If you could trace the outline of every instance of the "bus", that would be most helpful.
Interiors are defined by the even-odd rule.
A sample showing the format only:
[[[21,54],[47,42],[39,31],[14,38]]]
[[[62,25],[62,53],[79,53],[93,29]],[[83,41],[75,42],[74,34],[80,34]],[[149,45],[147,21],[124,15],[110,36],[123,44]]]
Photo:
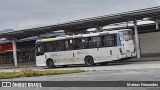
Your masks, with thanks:
[[[87,66],[92,66],[98,63],[103,64],[104,64],[109,61],[119,60],[121,59],[128,58],[136,56],[135,46],[134,41],[133,34],[132,30],[128,29],[123,29],[125,30],[106,31],[94,33],[86,34],[81,34],[69,36],[52,38],[42,39],[37,40],[35,45],[36,53],[36,66],[47,66],[50,68],[52,68],[58,65],[66,66],[74,64],[84,64]]]

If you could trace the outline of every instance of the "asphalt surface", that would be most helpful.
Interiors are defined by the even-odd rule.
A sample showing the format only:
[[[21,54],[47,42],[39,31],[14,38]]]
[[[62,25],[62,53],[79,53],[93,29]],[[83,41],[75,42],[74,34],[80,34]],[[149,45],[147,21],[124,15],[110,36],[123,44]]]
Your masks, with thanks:
[[[55,75],[44,76],[32,77],[26,77],[10,79],[1,79],[1,81],[42,81],[160,81],[160,59],[156,58],[156,60],[152,58],[153,59],[148,60],[148,59],[135,60],[133,59],[129,61],[115,62],[109,63],[108,65],[102,66],[98,65],[93,67],[86,67],[82,65],[74,66],[70,66],[66,68],[60,67],[55,68],[52,70],[64,70],[79,69],[83,69],[88,71],[86,72],[79,73],[73,74]],[[29,89],[30,90],[42,90],[46,89],[49,90],[160,90],[160,88],[146,87],[105,87],[51,87],[53,88],[44,87],[42,88],[29,88]],[[17,71],[22,69],[16,68],[12,68],[5,69],[1,68],[1,71]],[[38,70],[51,70],[45,67],[33,67],[33,69]],[[0,89],[10,90],[11,89],[16,90],[20,89],[21,90],[22,88],[1,88]],[[28,89],[27,87],[22,89]]]
[[[46,67],[29,67],[35,70],[69,70],[82,69],[88,71],[93,71],[108,70],[126,70],[130,69],[128,70],[135,69],[141,69],[160,68],[160,57],[159,60],[133,60],[135,59],[125,61],[111,62],[106,65],[96,65],[92,67],[87,67],[84,65],[73,65],[66,67],[65,68],[61,66],[57,66],[57,67],[51,69]],[[24,68],[10,67],[2,67],[1,69],[0,67],[0,72],[6,72],[19,71],[23,69]]]

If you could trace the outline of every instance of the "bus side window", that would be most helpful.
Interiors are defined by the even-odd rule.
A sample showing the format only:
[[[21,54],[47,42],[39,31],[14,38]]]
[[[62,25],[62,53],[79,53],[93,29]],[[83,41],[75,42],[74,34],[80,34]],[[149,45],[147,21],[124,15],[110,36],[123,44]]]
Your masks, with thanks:
[[[89,37],[88,40],[88,46],[89,48],[93,48],[92,37]]]
[[[96,46],[99,47],[101,47],[102,46],[101,39],[100,37],[97,37],[97,42]]]
[[[60,51],[65,50],[65,46],[64,41],[56,41],[55,43],[55,47],[56,51]]]
[[[85,42],[84,40],[84,44],[83,48],[85,49],[89,48],[89,46],[88,41],[89,43],[88,37],[84,38]]]
[[[101,36],[101,46],[105,46],[104,43],[104,36]]]
[[[65,42],[65,46],[66,50],[68,50],[69,44],[67,39]]]
[[[77,38],[76,40],[75,38],[77,49],[81,49],[81,42],[82,42],[80,38]]]
[[[76,41],[74,38],[72,41],[74,51],[76,48],[77,50],[77,46]]]
[[[101,38],[97,36],[98,37],[91,37],[92,46],[90,47],[94,48],[101,47]]]
[[[74,50],[75,48],[75,42],[74,44],[73,40],[66,40],[65,42],[66,50]]]
[[[116,38],[115,34],[109,34],[104,36],[104,41],[103,39],[104,46],[109,47],[115,46],[116,44]]]
[[[104,37],[103,43],[105,47],[106,45],[107,47],[107,35],[106,35],[102,37]]]
[[[61,51],[65,50],[65,46],[64,41],[59,41],[60,45],[60,51]]]
[[[77,38],[75,41],[76,46],[75,44],[76,49],[84,49],[88,47],[88,42],[87,38]]]
[[[53,42],[50,42],[46,43],[46,51],[49,52],[53,52],[54,51],[54,47]]]
[[[81,43],[80,47],[81,49],[85,49],[86,47],[86,39],[84,38],[83,37]]]

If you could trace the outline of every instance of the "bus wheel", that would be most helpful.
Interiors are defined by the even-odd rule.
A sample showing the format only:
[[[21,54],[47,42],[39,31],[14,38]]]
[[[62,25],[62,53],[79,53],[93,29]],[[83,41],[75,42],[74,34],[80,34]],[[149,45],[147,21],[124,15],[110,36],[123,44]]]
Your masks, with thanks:
[[[93,66],[94,65],[94,61],[92,57],[91,56],[87,56],[85,59],[85,65],[88,66]]]
[[[46,62],[48,67],[50,68],[54,68],[54,63],[52,59],[48,59],[47,62]]]

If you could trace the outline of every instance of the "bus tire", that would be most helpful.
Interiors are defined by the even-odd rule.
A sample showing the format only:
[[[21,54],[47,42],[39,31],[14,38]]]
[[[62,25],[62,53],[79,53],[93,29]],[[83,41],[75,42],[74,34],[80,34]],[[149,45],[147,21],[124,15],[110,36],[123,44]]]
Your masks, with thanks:
[[[93,66],[94,64],[94,60],[91,56],[87,56],[85,59],[85,65],[88,66]]]
[[[49,69],[50,68],[54,68],[54,63],[52,59],[48,59],[46,63]]]

